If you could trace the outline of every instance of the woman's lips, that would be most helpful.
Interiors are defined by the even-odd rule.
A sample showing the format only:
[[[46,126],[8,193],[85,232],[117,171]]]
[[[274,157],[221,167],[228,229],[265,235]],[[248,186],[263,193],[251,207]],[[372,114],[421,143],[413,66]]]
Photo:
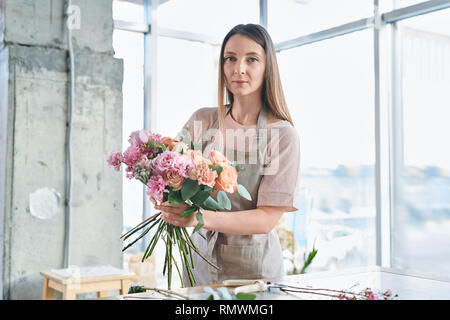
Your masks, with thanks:
[[[232,81],[235,83],[240,84],[244,84],[248,82],[246,81]]]

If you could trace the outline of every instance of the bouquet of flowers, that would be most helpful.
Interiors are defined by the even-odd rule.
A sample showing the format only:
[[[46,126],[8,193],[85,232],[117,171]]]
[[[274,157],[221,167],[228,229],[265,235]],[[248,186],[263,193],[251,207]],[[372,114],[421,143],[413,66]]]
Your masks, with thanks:
[[[203,225],[201,208],[214,211],[231,209],[231,203],[227,195],[237,192],[246,199],[251,200],[251,196],[243,185],[237,184],[238,172],[242,170],[234,163],[230,162],[223,154],[216,150],[211,150],[209,156],[205,158],[200,150],[194,150],[194,145],[190,142],[190,146],[184,141],[188,134],[186,127],[179,135],[180,139],[174,139],[155,134],[147,130],[134,131],[129,138],[129,147],[123,152],[112,152],[107,161],[109,165],[120,171],[121,165],[124,164],[127,178],[139,180],[149,188],[146,193],[149,197],[161,202],[168,202],[172,204],[188,204],[189,208],[183,212],[183,217],[188,217],[195,213],[198,223],[192,233],[197,232]],[[144,253],[142,261],[150,257],[159,239],[163,240],[166,246],[166,251],[163,274],[168,273],[168,289],[171,285],[172,261],[176,268],[182,284],[184,286],[180,270],[172,254],[172,247],[176,245],[179,249],[182,266],[186,268],[191,285],[195,285],[195,279],[192,272],[193,265],[192,250],[212,266],[217,267],[201,255],[185,228],[171,225],[162,220],[159,212],[140,223],[121,237],[124,241],[140,230],[144,229],[139,236],[123,248],[123,252],[146,235],[152,228],[156,227],[156,231]],[[217,200],[212,197],[212,191],[217,191]]]

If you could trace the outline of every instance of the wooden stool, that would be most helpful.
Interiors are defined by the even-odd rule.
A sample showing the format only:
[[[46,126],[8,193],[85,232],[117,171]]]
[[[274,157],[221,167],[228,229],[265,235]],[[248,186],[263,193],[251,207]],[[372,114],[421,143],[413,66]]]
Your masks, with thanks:
[[[54,299],[54,290],[62,292],[63,296],[63,300],[75,300],[77,293],[96,292],[99,298],[108,296],[108,290],[120,290],[120,294],[127,294],[131,285],[131,281],[137,276],[134,273],[108,266],[101,266],[97,267],[72,267],[67,269],[63,269],[44,271],[39,272],[44,278],[42,300],[49,300]]]

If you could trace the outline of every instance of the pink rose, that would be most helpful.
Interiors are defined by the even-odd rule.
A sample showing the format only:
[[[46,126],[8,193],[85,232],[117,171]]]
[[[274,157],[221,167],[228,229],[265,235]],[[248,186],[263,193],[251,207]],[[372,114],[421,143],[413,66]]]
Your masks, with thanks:
[[[173,190],[176,191],[181,189],[185,181],[185,178],[179,174],[178,173],[178,172],[171,170],[167,170],[162,175],[164,179]]]

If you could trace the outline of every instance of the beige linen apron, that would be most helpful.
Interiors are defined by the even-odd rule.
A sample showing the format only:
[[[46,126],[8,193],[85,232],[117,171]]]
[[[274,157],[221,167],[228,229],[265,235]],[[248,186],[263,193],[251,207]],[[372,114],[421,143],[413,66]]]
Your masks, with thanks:
[[[267,234],[237,235],[230,235],[214,231],[207,230],[202,228],[198,232],[193,234],[192,238],[201,253],[220,268],[220,271],[211,266],[195,253],[193,253],[194,266],[193,273],[195,277],[197,286],[220,283],[227,279],[253,279],[277,277],[284,276],[283,260],[281,246],[275,229]],[[238,183],[246,187],[251,196],[251,202],[238,194],[240,193],[228,194],[232,206],[231,211],[251,210],[256,209],[258,189],[264,172],[264,159],[262,155],[265,146],[261,146],[262,135],[266,134],[267,109],[263,107],[258,117],[257,132],[257,139],[253,139],[253,151],[257,150],[256,165],[254,160],[250,161],[250,152],[225,148],[226,155],[234,154],[234,160],[245,171],[240,171],[238,177]],[[202,153],[212,141],[214,130],[208,130],[202,138]],[[186,270],[183,270],[183,279],[185,288],[191,286]],[[212,128],[219,129],[219,120],[217,119]],[[213,190],[212,196],[217,199],[217,190]],[[245,163],[239,163],[238,159],[245,159]],[[232,108],[228,107],[227,115]]]

